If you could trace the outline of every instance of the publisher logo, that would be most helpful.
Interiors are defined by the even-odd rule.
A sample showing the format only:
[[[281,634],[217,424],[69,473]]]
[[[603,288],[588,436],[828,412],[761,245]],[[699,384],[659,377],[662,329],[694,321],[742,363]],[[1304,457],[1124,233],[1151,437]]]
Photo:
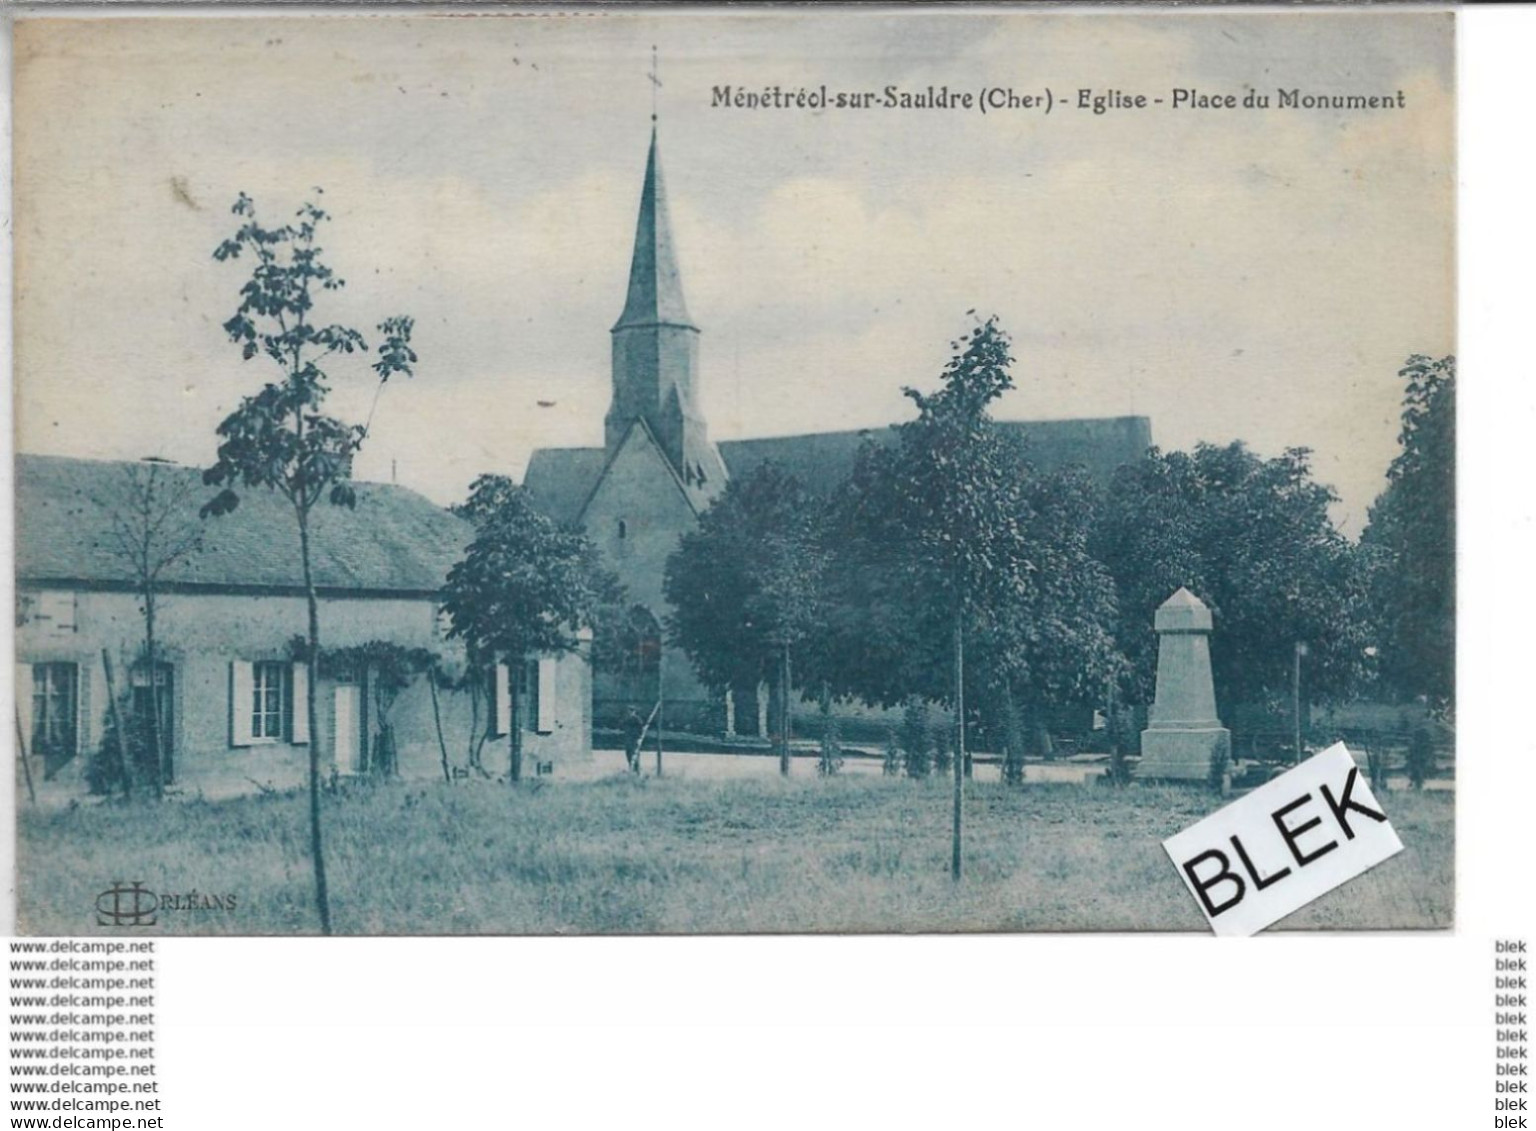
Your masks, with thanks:
[[[126,882],[119,880],[95,898],[96,925],[124,928],[151,927],[163,922],[163,917],[180,913],[234,912],[239,902],[236,893],[211,893],[194,890],[174,893],[157,893],[149,889],[143,881]]]
[[[156,925],[160,901],[156,894],[148,890],[141,881],[135,881],[130,884],[117,880],[113,886],[98,895],[95,902],[98,926],[143,927]]]

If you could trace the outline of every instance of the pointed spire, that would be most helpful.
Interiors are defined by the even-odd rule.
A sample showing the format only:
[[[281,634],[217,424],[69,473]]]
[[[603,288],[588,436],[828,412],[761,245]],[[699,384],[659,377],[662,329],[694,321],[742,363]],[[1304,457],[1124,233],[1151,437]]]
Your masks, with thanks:
[[[679,273],[672,244],[670,222],[658,152],[656,130],[653,126],[638,219],[626,304],[620,318],[612,329],[663,324],[694,327],[685,305]]]

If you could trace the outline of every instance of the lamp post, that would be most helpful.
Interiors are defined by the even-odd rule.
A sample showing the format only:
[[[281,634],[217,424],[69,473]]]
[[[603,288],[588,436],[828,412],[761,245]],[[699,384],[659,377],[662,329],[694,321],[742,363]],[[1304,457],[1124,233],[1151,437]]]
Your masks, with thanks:
[[[1308,644],[1297,640],[1294,647],[1293,680],[1293,717],[1294,759],[1297,764],[1302,760],[1302,734],[1300,697],[1301,667],[1302,658],[1308,654]]]

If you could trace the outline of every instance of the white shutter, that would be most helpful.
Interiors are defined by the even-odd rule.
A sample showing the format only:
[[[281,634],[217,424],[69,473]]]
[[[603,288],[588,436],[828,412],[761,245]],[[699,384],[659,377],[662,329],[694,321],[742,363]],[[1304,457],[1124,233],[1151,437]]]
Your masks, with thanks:
[[[230,661],[229,670],[229,701],[230,747],[246,747],[252,745],[253,665],[247,661]]]
[[[540,657],[537,663],[538,683],[536,730],[543,734],[552,733],[556,724],[556,708],[557,696],[556,673],[558,661],[553,657]]]
[[[76,596],[73,592],[43,591],[38,596],[38,619],[47,621],[49,631],[62,634],[75,632],[77,616]]]
[[[295,661],[291,666],[291,709],[290,742],[296,745],[306,745],[310,742],[309,721],[309,676],[307,664]]]
[[[33,704],[34,682],[33,668],[31,664],[17,662],[15,670],[16,698],[16,708],[20,729],[28,754],[32,754],[33,730]]]
[[[511,728],[512,708],[512,692],[509,666],[498,662],[494,667],[493,698],[491,716],[493,720],[493,736],[498,737],[508,734]]]

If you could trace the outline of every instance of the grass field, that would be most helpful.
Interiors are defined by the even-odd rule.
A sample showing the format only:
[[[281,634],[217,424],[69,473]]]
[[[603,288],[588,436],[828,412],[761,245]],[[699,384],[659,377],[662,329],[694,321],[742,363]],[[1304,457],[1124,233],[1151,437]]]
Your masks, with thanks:
[[[1159,842],[1217,806],[1211,795],[1171,789],[1036,785],[1017,790],[980,782],[968,787],[967,878],[957,887],[950,881],[948,784],[865,777],[818,780],[700,781],[617,777],[586,783],[352,784],[323,798],[334,922],[338,933],[395,934],[903,931],[1204,930],[1204,922]],[[150,933],[290,934],[315,931],[304,794],[162,804],[118,802],[18,814],[19,930],[32,934],[96,934],[95,899],[115,881],[140,881],[156,893],[234,893],[236,909],[163,911]],[[1405,928],[1449,926],[1453,909],[1453,795],[1393,792],[1382,800],[1407,850],[1287,919],[1284,928]]]

